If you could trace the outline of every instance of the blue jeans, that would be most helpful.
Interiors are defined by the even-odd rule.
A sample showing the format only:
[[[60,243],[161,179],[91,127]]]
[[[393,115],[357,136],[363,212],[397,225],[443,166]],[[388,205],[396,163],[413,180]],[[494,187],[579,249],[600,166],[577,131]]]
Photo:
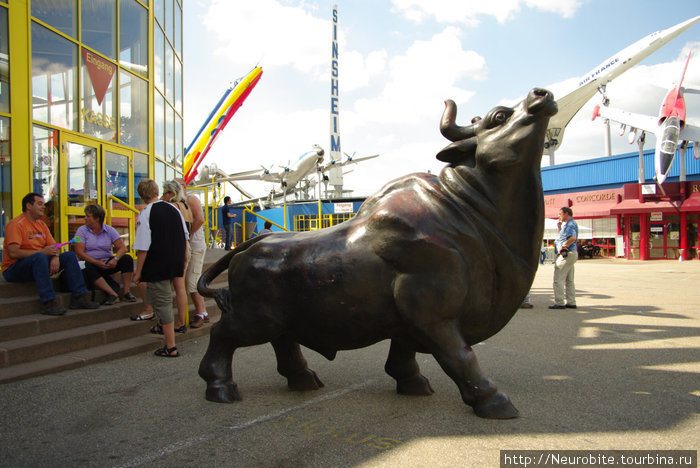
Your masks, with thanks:
[[[233,224],[224,224],[223,226],[225,235],[224,244],[226,250],[229,250],[234,240],[234,235]]]
[[[54,299],[56,295],[53,289],[49,271],[49,263],[50,259],[42,251],[27,257],[19,260],[4,271],[3,275],[6,281],[11,282],[24,282],[33,281],[36,283],[39,297],[42,302],[46,302]],[[63,270],[62,274],[70,291],[74,297],[78,297],[87,292],[82,273],[75,254],[72,252],[66,252],[59,255],[59,269]]]

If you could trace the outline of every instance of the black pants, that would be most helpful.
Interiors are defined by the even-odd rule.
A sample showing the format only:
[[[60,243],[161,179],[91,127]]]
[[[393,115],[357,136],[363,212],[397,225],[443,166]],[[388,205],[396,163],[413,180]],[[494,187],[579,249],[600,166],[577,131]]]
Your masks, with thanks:
[[[94,288],[94,282],[101,277],[104,278],[108,285],[116,292],[118,292],[120,288],[119,284],[113,279],[111,275],[117,272],[127,273],[135,271],[134,270],[133,258],[126,254],[117,261],[116,267],[108,269],[101,269],[94,265],[86,262],[83,271],[83,275],[87,286],[90,290]]]

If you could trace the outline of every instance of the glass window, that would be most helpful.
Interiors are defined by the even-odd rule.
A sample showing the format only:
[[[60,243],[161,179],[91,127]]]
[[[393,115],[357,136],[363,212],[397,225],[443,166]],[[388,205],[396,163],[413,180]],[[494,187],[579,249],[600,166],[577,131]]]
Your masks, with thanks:
[[[120,107],[119,111],[120,125],[120,143],[144,151],[148,151],[148,85],[146,81],[125,71],[120,71]]]
[[[119,199],[128,204],[129,202],[129,172],[128,156],[108,151],[105,151],[104,158],[105,196],[107,197],[111,195]],[[123,208],[111,200],[112,208],[122,210]]]
[[[0,117],[0,237],[4,237],[5,227],[12,217],[11,163],[10,150],[10,120],[6,117]]]
[[[175,177],[175,172],[174,168],[170,166],[166,166],[166,180],[173,180]]]
[[[119,43],[120,51],[119,60],[121,65],[126,68],[145,77],[148,75],[148,49],[147,10],[143,7],[135,0],[120,0],[120,30]]]
[[[159,21],[161,25],[164,25],[164,0],[154,0],[153,4],[154,6],[154,14],[155,18]]]
[[[166,104],[165,108],[166,112],[166,161],[169,163],[174,164],[175,160],[175,151],[174,128],[174,109]]]
[[[50,31],[37,23],[32,23],[32,119],[72,130],[77,130],[77,106],[75,102],[77,94],[77,82],[76,78],[77,64],[77,46],[69,41]]]
[[[182,83],[182,66],[177,56],[174,60],[174,91],[175,89],[174,97],[175,95],[174,105],[177,112],[181,114],[183,113]]]
[[[92,48],[103,55],[112,59],[116,59],[116,2],[113,0],[81,0],[81,33],[82,43]]]
[[[138,187],[138,184],[141,180],[149,178],[148,167],[148,155],[146,154],[135,152],[133,156],[134,184],[134,188]],[[135,189],[134,198],[135,208],[143,208],[144,203],[136,190]]]
[[[174,48],[176,53],[178,57],[182,58],[182,7],[176,3],[174,9],[175,14],[174,21],[174,36],[172,41],[174,44]]]
[[[165,0],[165,22],[164,27],[167,37],[172,41],[174,34],[174,13],[173,4],[174,0]]]
[[[70,37],[77,38],[77,0],[31,0],[31,15]]]
[[[46,204],[45,221],[55,239],[58,234],[59,210],[59,144],[58,131],[39,126],[33,126],[33,165],[32,169],[33,185],[32,191],[43,195]]]
[[[182,125],[182,119],[175,113],[175,167],[180,170],[184,169],[183,168],[183,148]]]
[[[115,72],[117,68],[115,64],[86,49],[82,49],[82,63],[81,69],[82,73],[81,102],[81,123],[82,133],[106,140],[116,141],[117,117],[117,105],[114,93]]]
[[[174,103],[174,59],[173,51],[170,45],[166,43],[166,50],[165,73],[165,97],[171,104]]]
[[[157,91],[154,96],[154,150],[155,156],[161,159],[165,159],[165,105],[163,97]]]
[[[0,112],[10,113],[10,91],[9,68],[8,26],[8,14],[6,8],[0,7]]]
[[[163,33],[157,25],[154,25],[154,84],[161,92],[165,92],[165,41]]]
[[[97,149],[94,147],[71,142],[66,142],[66,147],[68,170],[68,182],[67,186],[68,206],[83,206],[97,201],[97,171],[96,167]]]
[[[163,183],[166,179],[165,167],[166,167],[164,163],[156,160],[154,166],[155,173],[154,174],[154,180],[157,184],[159,188],[159,192],[162,196],[162,187]]]

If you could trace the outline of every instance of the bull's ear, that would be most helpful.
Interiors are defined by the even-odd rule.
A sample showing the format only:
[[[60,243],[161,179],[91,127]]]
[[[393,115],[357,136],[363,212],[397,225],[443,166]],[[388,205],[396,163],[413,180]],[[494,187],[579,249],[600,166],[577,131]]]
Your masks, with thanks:
[[[438,160],[452,164],[459,164],[466,165],[471,167],[475,167],[475,154],[477,146],[476,138],[468,138],[470,139],[461,140],[449,145],[440,151],[436,156]]]

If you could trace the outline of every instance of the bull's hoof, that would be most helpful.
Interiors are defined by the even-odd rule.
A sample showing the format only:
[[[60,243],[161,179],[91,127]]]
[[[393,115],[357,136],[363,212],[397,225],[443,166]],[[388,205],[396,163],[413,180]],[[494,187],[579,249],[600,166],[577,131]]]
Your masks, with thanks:
[[[397,380],[397,393],[405,395],[420,396],[431,396],[434,392],[431,386],[428,379],[422,375],[418,374],[418,375],[407,378],[401,380]]]
[[[316,390],[324,386],[324,385],[313,370],[307,368],[305,373],[288,376],[288,388],[295,391]]]
[[[494,419],[508,419],[518,417],[518,410],[513,405],[505,394],[500,392],[497,392],[490,398],[484,402],[473,406],[473,409],[476,415],[483,418]]]
[[[230,381],[229,382],[219,383],[208,383],[205,396],[207,400],[220,403],[231,403],[235,401],[242,401],[242,397],[238,391],[237,386],[234,382]]]

